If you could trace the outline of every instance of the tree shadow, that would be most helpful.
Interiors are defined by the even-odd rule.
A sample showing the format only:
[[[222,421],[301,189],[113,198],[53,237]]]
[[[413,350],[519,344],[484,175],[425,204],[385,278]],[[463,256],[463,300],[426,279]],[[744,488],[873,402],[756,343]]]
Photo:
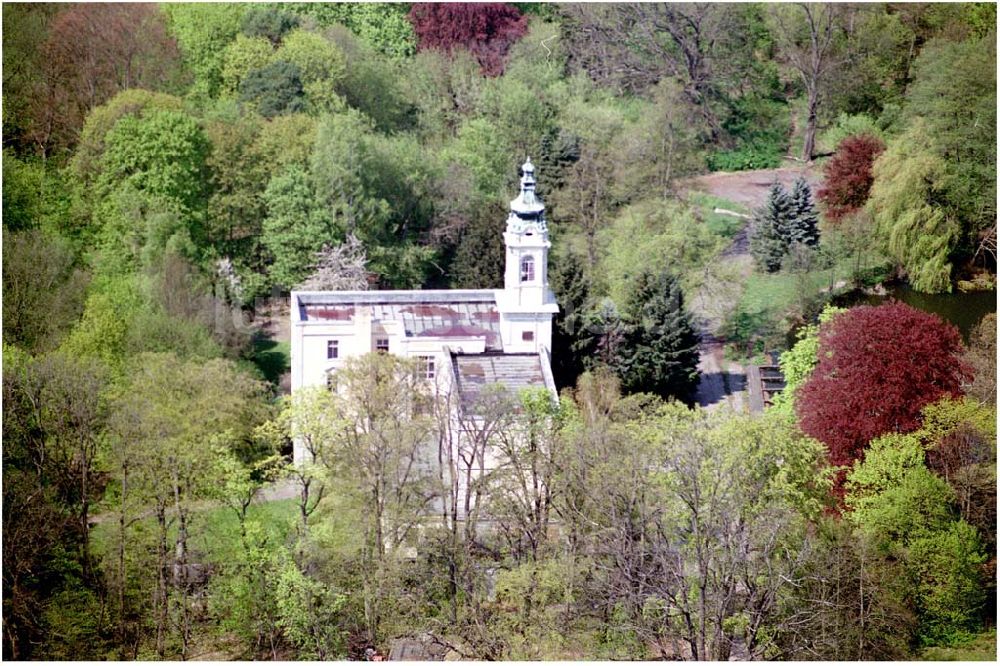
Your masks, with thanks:
[[[258,335],[254,339],[251,359],[268,382],[279,386],[282,375],[290,370],[290,360],[288,343],[282,344],[270,338]]]

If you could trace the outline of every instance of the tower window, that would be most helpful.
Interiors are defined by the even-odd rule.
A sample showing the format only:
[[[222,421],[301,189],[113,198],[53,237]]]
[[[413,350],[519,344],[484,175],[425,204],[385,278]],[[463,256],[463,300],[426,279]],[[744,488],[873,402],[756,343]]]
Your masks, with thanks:
[[[380,353],[388,353],[389,349],[389,338],[376,338],[376,351]]]
[[[339,344],[337,340],[327,340],[327,359],[337,359],[339,355]]]
[[[521,262],[521,282],[531,282],[535,280],[534,260],[532,256],[525,256]]]

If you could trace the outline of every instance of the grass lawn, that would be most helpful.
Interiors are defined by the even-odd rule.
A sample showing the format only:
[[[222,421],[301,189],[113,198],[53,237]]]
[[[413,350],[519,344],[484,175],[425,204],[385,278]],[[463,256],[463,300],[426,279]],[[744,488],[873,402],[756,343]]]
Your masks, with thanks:
[[[748,223],[746,219],[714,212],[715,207],[743,214],[749,214],[749,210],[742,204],[709,194],[698,192],[691,192],[688,198],[690,203],[699,213],[711,233],[727,238],[732,238]]]
[[[230,508],[212,503],[192,512],[188,528],[191,551],[204,557],[206,561],[214,563],[232,561],[241,550],[239,525],[235,512]],[[248,519],[260,523],[267,532],[269,541],[279,543],[284,541],[293,528],[298,512],[296,501],[290,499],[254,504],[248,510]],[[114,542],[118,523],[112,519],[93,526],[91,536],[95,554],[101,556]],[[155,517],[150,516],[139,521],[138,529],[149,532],[156,531]],[[176,533],[176,520],[173,520],[169,528],[171,541]]]
[[[801,306],[821,289],[828,288],[831,282],[831,269],[795,274],[783,272],[768,274],[753,273],[749,278],[739,304],[739,308],[748,313],[771,313],[780,316],[796,306]]]
[[[282,374],[290,370],[290,341],[276,341],[272,339],[258,336],[254,341],[252,360],[259,369],[267,381],[277,385]]]
[[[918,658],[923,661],[972,661],[995,662],[997,653],[996,629],[994,628],[973,637],[967,644],[949,647],[931,647],[923,649]]]

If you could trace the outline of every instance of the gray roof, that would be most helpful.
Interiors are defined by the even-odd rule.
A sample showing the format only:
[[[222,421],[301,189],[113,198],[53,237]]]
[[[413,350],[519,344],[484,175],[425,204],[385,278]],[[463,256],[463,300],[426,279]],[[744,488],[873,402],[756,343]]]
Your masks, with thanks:
[[[541,354],[536,353],[506,354],[487,353],[483,354],[456,354],[451,355],[462,409],[474,414],[477,405],[485,387],[498,384],[504,387],[514,399],[523,388],[551,388],[546,380]]]
[[[409,291],[335,292],[298,293],[296,304],[300,321],[353,321],[357,307],[370,307],[372,312],[373,322],[397,321],[402,323],[407,337],[473,338],[484,337],[487,350],[498,350],[502,348],[497,307],[494,290],[457,290],[451,291],[414,290]]]

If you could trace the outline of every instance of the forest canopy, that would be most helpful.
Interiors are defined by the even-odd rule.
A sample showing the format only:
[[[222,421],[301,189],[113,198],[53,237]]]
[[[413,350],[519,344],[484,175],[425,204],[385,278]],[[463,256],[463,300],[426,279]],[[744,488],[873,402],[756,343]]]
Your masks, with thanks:
[[[395,641],[417,641],[428,655],[480,659],[915,659],[995,646],[996,319],[988,314],[972,333],[901,303],[851,306],[900,286],[928,295],[996,288],[996,5],[991,3],[258,3],[3,3],[3,656],[14,659],[356,659],[387,655]],[[493,289],[504,282],[504,218],[528,156],[535,165],[552,241],[548,280],[561,307],[553,322],[552,367],[561,395],[484,393],[459,445],[447,403],[427,393],[412,362],[383,353],[348,359],[331,390],[288,393],[287,294],[294,289]],[[706,403],[704,385],[739,394],[737,366],[772,365],[780,358],[786,390],[755,414]],[[463,487],[425,470],[461,446],[451,465],[471,478],[490,450],[517,461]],[[291,439],[306,442],[315,464],[289,464]],[[490,531],[456,515],[490,515]]]

